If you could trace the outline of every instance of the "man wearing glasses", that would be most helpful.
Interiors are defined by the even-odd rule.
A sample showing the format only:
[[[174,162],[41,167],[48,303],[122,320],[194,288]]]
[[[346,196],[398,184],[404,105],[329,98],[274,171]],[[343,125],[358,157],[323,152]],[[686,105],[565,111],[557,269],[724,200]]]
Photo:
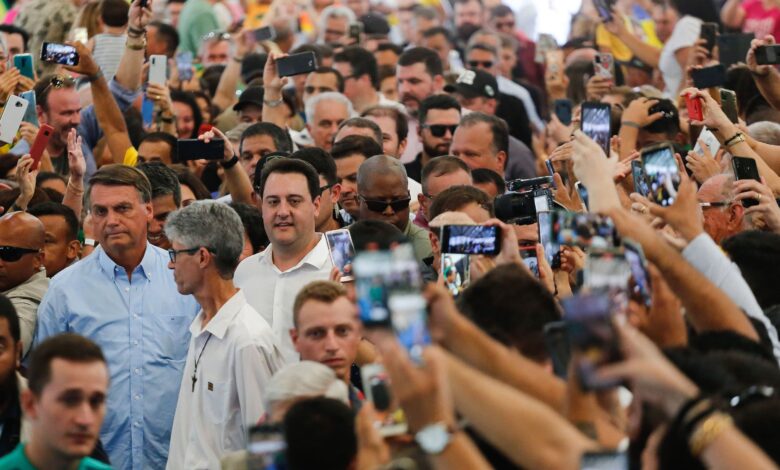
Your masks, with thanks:
[[[176,407],[167,469],[218,468],[221,456],[229,452],[245,449],[248,430],[264,415],[265,388],[273,373],[284,364],[270,325],[247,302],[244,292],[234,287],[233,278],[244,244],[242,222],[237,213],[227,205],[214,201],[200,201],[170,214],[165,227],[166,235],[171,242],[169,267],[173,272],[179,293],[194,296],[202,308],[189,327],[191,337]]]
[[[422,183],[422,170],[432,159],[448,154],[452,139],[461,117],[461,108],[456,99],[448,95],[433,95],[424,99],[420,104],[418,112],[419,126],[417,130],[418,136],[422,146],[422,151],[418,153],[413,161],[405,164],[405,168],[408,176],[418,182]]]
[[[409,192],[406,172],[402,163],[397,159],[383,155],[376,155],[363,162],[358,170],[357,181],[360,220],[380,220],[394,225],[403,232],[413,245],[417,259],[421,261],[431,256],[432,251],[427,231],[419,227],[411,222],[409,204],[411,200]]]
[[[43,263],[44,257],[45,230],[43,224],[35,217],[23,212],[12,212],[0,218],[0,293],[6,296],[14,306],[19,316],[23,356],[29,351],[34,333],[39,305],[48,288],[49,283]]]

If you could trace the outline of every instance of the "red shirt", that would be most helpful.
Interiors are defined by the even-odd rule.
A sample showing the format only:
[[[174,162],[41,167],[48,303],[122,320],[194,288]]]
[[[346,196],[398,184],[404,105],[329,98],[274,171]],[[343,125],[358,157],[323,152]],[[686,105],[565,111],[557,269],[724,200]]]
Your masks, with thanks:
[[[780,39],[780,8],[775,7],[768,9],[764,8],[762,0],[746,0],[742,6],[745,12],[745,19],[742,28],[743,32],[748,33],[754,33],[757,39],[762,39],[767,35],[773,35],[776,39]]]

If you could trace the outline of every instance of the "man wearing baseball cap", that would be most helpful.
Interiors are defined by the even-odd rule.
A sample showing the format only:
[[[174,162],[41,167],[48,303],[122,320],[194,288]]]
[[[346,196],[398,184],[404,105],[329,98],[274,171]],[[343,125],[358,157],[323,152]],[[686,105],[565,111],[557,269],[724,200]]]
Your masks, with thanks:
[[[262,113],[264,94],[264,90],[262,86],[251,86],[244,90],[239,97],[238,101],[232,108],[237,114],[240,123],[252,123],[262,122]]]

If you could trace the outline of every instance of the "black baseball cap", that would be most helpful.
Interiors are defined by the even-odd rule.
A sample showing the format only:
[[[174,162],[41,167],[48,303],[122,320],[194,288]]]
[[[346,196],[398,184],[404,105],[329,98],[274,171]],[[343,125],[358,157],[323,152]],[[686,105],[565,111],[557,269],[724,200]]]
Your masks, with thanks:
[[[455,83],[444,87],[444,91],[448,93],[457,93],[468,99],[479,97],[498,99],[498,86],[496,78],[492,75],[482,70],[464,70],[458,77]]]
[[[244,83],[248,83],[255,78],[262,77],[265,65],[268,57],[266,53],[248,53],[242,61],[240,75]]]
[[[373,13],[369,13],[360,17],[358,21],[363,24],[364,32],[367,36],[382,35],[387,36],[390,32],[390,26],[387,20],[383,17]]]
[[[263,86],[253,86],[245,89],[241,94],[237,103],[233,106],[233,110],[237,112],[240,111],[248,105],[254,105],[263,108],[264,92]]]

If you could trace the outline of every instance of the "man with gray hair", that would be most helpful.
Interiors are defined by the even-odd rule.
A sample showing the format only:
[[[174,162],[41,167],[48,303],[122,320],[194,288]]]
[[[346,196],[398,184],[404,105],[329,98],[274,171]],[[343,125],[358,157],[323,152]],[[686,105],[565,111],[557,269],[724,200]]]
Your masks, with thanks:
[[[167,468],[216,468],[225,453],[245,448],[248,429],[257,422],[264,413],[264,391],[271,377],[284,363],[270,326],[247,302],[243,292],[234,286],[233,276],[243,249],[243,225],[237,213],[227,205],[212,201],[199,201],[170,215],[165,227],[166,234],[171,243],[169,268],[173,270],[175,282],[180,293],[193,295],[202,308],[189,327],[191,337],[174,418]]]
[[[364,161],[358,169],[357,182],[359,209],[359,220],[380,220],[394,225],[401,230],[414,246],[417,259],[422,260],[432,255],[432,251],[427,231],[411,222],[409,204],[411,200],[405,166],[397,159],[384,155],[376,155]]]
[[[325,8],[320,15],[318,26],[319,33],[318,42],[330,45],[347,45],[349,28],[350,24],[357,21],[356,15],[350,8],[340,5],[332,5]]]
[[[347,97],[340,93],[336,92],[327,92],[316,95],[305,104],[306,126],[315,147],[323,148],[322,149],[330,152],[332,145],[334,136],[338,132],[339,126],[342,122],[350,118],[353,114],[353,109],[352,104]]]

